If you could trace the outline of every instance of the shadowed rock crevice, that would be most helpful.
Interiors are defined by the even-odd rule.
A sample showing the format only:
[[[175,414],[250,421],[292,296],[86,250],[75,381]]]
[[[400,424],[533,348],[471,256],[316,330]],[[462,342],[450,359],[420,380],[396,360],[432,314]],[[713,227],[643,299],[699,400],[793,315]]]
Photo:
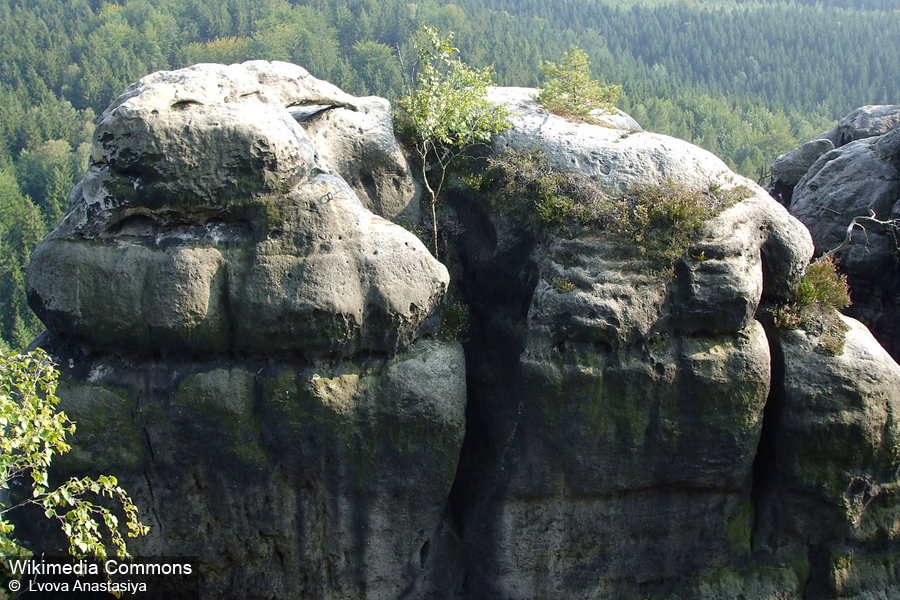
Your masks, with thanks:
[[[511,232],[508,245],[498,246],[498,232],[487,205],[477,198],[455,195],[453,205],[465,232],[457,239],[450,264],[454,267],[454,280],[469,310],[469,326],[465,343],[467,381],[466,436],[461,453],[459,469],[451,495],[454,523],[463,536],[475,510],[474,501],[493,494],[491,473],[501,459],[518,411],[519,356],[525,347],[527,311],[537,282],[535,265],[531,257],[535,242],[532,234],[522,229]]]
[[[785,396],[785,373],[784,356],[780,346],[776,341],[778,333],[770,322],[765,328],[771,357],[771,383],[763,414],[759,445],[753,463],[751,490],[751,496],[754,515],[751,544],[754,560],[764,564],[770,564],[775,561],[777,548],[773,547],[774,540],[769,539],[777,527],[772,522],[774,518],[770,513],[778,511],[777,489],[774,484],[777,479],[779,439],[782,435],[782,424]]]

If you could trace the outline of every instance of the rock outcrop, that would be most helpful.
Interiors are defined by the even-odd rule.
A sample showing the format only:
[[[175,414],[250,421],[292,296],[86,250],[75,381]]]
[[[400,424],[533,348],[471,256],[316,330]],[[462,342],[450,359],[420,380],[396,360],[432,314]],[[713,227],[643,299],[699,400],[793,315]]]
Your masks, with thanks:
[[[405,218],[416,187],[390,130],[386,104],[347,95],[294,66],[258,62],[154,74],[135,85],[101,117],[90,171],[73,193],[71,211],[35,253],[28,276],[32,302],[50,331],[40,341],[62,365],[64,408],[80,423],[75,450],[56,466],[59,474],[98,470],[118,475],[155,529],[132,546],[136,553],[199,555],[206,598],[711,599],[887,598],[900,592],[900,578],[891,562],[900,550],[900,369],[862,326],[848,318],[843,350],[827,355],[813,332],[778,330],[760,307],[789,299],[814,251],[808,230],[758,186],[730,172],[718,158],[683,141],[642,131],[624,114],[594,124],[575,123],[541,111],[525,88],[496,88],[490,95],[510,108],[512,127],[494,139],[492,152],[539,147],[555,170],[585,178],[609,195],[666,183],[697,192],[738,190],[671,269],[658,269],[600,227],[567,237],[518,221],[468,187],[455,187],[447,197],[465,229],[447,249],[455,294],[470,306],[465,348],[434,335],[450,276],[414,236],[369,211]]]
[[[495,151],[539,147],[557,169],[588,176],[602,189],[615,191],[670,181],[695,189],[746,187],[749,196],[712,219],[671,276],[642,268],[631,254],[598,231],[568,239],[515,226],[475,196],[455,199],[468,231],[483,231],[481,244],[470,239],[459,245],[461,275],[478,327],[467,349],[470,382],[469,433],[455,490],[468,563],[466,591],[476,598],[772,598],[837,597],[829,585],[834,568],[808,558],[837,545],[859,554],[866,544],[841,528],[844,492],[859,478],[884,491],[885,516],[861,510],[880,525],[878,536],[898,542],[888,524],[896,507],[897,460],[898,368],[862,326],[854,325],[843,356],[808,358],[808,380],[791,360],[806,361],[811,347],[795,348],[792,335],[765,330],[757,318],[760,301],[789,297],[814,249],[807,231],[760,188],[730,172],[715,156],[682,141],[658,135],[567,121],[540,110],[527,90],[499,90],[492,97],[509,102],[515,126],[494,140]],[[823,380],[848,392],[831,400],[836,423],[826,426],[820,413],[803,413],[813,401],[810,387]],[[866,449],[852,440],[840,448],[841,460],[817,459],[807,444],[825,443],[827,435],[856,440],[854,427],[868,421]],[[819,498],[791,487],[790,461],[804,471],[806,486],[839,490]],[[875,584],[858,576],[859,589],[898,592],[900,582],[885,573]],[[805,597],[805,593],[827,587],[832,595]],[[828,532],[814,525],[825,518],[836,524]],[[853,383],[853,375],[863,372],[872,384]],[[796,533],[802,508],[808,528]]]
[[[882,222],[900,219],[900,106],[867,106],[854,111],[818,140],[814,140],[778,159],[775,164],[813,144],[835,144],[835,149],[823,153],[808,165],[802,175],[789,189],[789,210],[810,229],[818,254],[834,249],[844,241],[848,227],[855,217],[874,217]],[[900,246],[896,223],[886,227],[871,221],[861,221],[862,229],[855,229],[851,243],[836,256],[840,267],[848,276],[853,302],[848,314],[864,322],[896,360],[900,357]]]
[[[28,275],[30,300],[51,332],[38,342],[53,352],[63,371],[63,407],[78,425],[80,446],[57,467],[75,473],[105,470],[116,473],[135,496],[152,531],[131,546],[135,554],[197,556],[202,566],[203,596],[211,598],[327,598],[424,596],[446,576],[429,566],[446,552],[448,499],[464,434],[465,366],[460,345],[421,337],[434,332],[449,273],[410,232],[369,211],[354,189],[361,166],[367,170],[365,204],[397,214],[402,198],[412,202],[415,186],[392,133],[389,106],[381,99],[352,97],[290,64],[254,62],[231,66],[201,65],[180,71],[156,73],[137,82],[101,116],[94,139],[90,169],[72,195],[71,211],[34,252]],[[355,129],[352,147],[340,132]]]

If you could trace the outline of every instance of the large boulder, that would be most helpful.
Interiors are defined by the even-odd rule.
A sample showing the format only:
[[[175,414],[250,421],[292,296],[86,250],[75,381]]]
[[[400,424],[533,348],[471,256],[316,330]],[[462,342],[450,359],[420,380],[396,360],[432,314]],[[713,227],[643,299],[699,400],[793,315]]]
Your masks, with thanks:
[[[661,135],[644,133],[631,118],[606,119],[598,124],[562,119],[542,109],[535,98],[539,90],[528,88],[491,88],[488,97],[492,102],[505,104],[513,115],[515,127],[503,132],[493,143],[495,150],[541,148],[546,154],[552,166],[561,171],[579,172],[593,177],[602,185],[622,190],[632,185],[668,180],[691,187],[703,187],[712,183],[733,185],[737,178],[722,161],[710,153],[679,139]]]
[[[444,562],[451,551],[447,504],[465,430],[465,363],[460,345],[425,339],[397,356],[310,364],[287,360],[260,362],[230,360],[129,362],[109,355],[90,358],[55,339],[39,340],[62,366],[61,407],[78,426],[74,451],[56,460],[56,474],[114,473],[133,497],[150,535],[127,542],[135,556],[188,556],[199,560],[202,598],[397,598],[412,590],[416,597],[428,598],[448,582]],[[64,547],[44,544],[39,549],[61,555]]]
[[[777,157],[771,166],[771,175],[774,180],[778,180],[781,184],[793,188],[802,178],[819,157],[835,148],[834,143],[828,139],[816,139],[808,142],[791,151]]]
[[[900,105],[866,105],[856,109],[843,118],[830,130],[818,136],[822,139],[829,139],[837,148],[854,141],[870,137],[883,135],[900,125]]]
[[[250,62],[240,66],[201,65],[180,71],[155,73],[135,84],[102,114],[95,133],[90,169],[72,195],[72,210],[32,255],[28,277],[29,296],[34,309],[53,333],[99,350],[119,351],[134,355],[293,352],[309,357],[353,354],[360,351],[389,352],[408,346],[428,323],[446,289],[449,275],[414,235],[367,210],[341,173],[368,190],[367,203],[399,215],[402,193],[415,191],[409,170],[390,131],[390,113],[382,101],[355,98],[287,63]],[[328,117],[305,116],[300,124],[291,116],[291,107],[315,105]],[[328,128],[348,129],[352,122],[354,135],[327,135]],[[374,187],[359,184],[361,168],[377,183]],[[367,161],[349,168],[363,154]]]
[[[28,274],[30,301],[50,331],[37,340],[61,366],[60,405],[78,425],[77,447],[55,463],[57,475],[110,472],[133,494],[151,533],[129,544],[133,554],[199,557],[203,598],[427,598],[448,587],[445,564],[453,549],[448,500],[465,431],[465,364],[460,344],[432,338],[450,276],[414,235],[367,209],[368,205],[396,217],[415,196],[415,185],[392,132],[389,105],[382,99],[352,97],[292,64],[252,62],[232,66],[206,65],[150,75],[135,84],[102,114],[96,130],[89,170],[73,192],[70,212],[34,252]],[[36,532],[39,550],[62,552],[51,537]]]
[[[765,188],[780,202],[786,206],[791,207],[795,187],[806,173],[821,156],[832,150],[862,139],[880,136],[900,125],[900,105],[870,105],[858,108],[842,119],[831,129],[818,137],[776,158],[771,167],[771,176]]]
[[[900,368],[863,325],[844,316],[841,352],[835,356],[820,350],[822,341],[816,333],[797,330],[774,334],[778,371],[766,416],[767,424],[761,452],[766,458],[767,478],[758,495],[756,533],[759,554],[783,560],[803,552],[810,546],[823,549],[811,559],[808,597],[888,598],[900,592],[900,574],[896,569],[897,544],[900,540],[900,506],[896,500],[900,473]]]
[[[672,271],[651,268],[625,244],[597,229],[568,237],[515,224],[500,208],[462,189],[455,201],[469,236],[458,245],[460,275],[473,308],[474,333],[467,347],[470,386],[469,431],[456,488],[468,559],[464,589],[471,598],[735,598],[801,597],[806,575],[792,561],[804,562],[807,550],[755,564],[755,510],[768,466],[757,463],[773,375],[769,337],[756,317],[762,300],[780,302],[791,296],[814,250],[808,232],[760,187],[730,172],[718,158],[685,142],[668,137],[566,120],[541,110],[529,90],[497,89],[490,96],[511,109],[513,127],[495,138],[494,152],[540,148],[556,170],[589,177],[598,188],[612,195],[640,186],[674,185],[696,190],[744,188],[740,201],[713,217]]]

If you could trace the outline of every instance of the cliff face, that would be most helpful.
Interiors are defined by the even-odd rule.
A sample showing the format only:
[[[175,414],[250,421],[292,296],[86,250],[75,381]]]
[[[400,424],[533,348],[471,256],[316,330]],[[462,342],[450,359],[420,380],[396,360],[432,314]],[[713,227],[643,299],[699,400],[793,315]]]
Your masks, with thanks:
[[[495,140],[493,152],[541,147],[556,170],[584,175],[606,190],[673,183],[693,190],[747,188],[742,200],[715,216],[672,271],[653,270],[600,230],[567,237],[525,227],[472,191],[456,190],[449,199],[465,229],[447,254],[457,292],[471,308],[466,348],[435,337],[449,275],[413,235],[384,219],[416,214],[416,187],[392,133],[389,107],[381,99],[352,97],[288,64],[248,63],[153,74],[132,87],[100,117],[90,171],[72,194],[72,211],[35,252],[28,276],[33,306],[50,330],[41,340],[63,367],[63,407],[79,424],[75,451],[57,466],[60,473],[99,469],[117,474],[154,526],[149,538],[132,542],[135,553],[200,555],[207,598],[419,598],[884,598],[900,592],[894,560],[900,549],[900,369],[864,328],[850,319],[842,354],[826,357],[815,334],[763,326],[759,303],[781,301],[799,280],[814,249],[807,230],[761,189],[732,173],[717,158],[680,140],[641,132],[624,116],[602,126],[570,122],[539,111],[527,90],[499,89],[491,93],[513,111],[513,127]]]
[[[34,253],[28,278],[31,300],[52,334],[45,340],[67,372],[60,392],[67,412],[78,422],[80,447],[59,468],[74,471],[101,469],[117,473],[135,495],[154,532],[134,546],[136,553],[199,556],[204,566],[205,594],[211,598],[395,597],[416,591],[430,575],[421,565],[433,546],[440,555],[445,512],[464,433],[465,371],[461,346],[426,338],[437,326],[436,310],[448,286],[448,273],[412,234],[367,210],[363,202],[401,212],[416,197],[409,169],[394,140],[387,102],[376,98],[353,98],[291,64],[248,63],[242,66],[209,66],[149,76],[134,85],[100,117],[89,171],[72,195],[72,210]],[[369,161],[366,190],[355,191],[338,169],[352,163],[353,151]],[[349,151],[342,130],[356,131]],[[340,156],[335,167],[323,157]]]

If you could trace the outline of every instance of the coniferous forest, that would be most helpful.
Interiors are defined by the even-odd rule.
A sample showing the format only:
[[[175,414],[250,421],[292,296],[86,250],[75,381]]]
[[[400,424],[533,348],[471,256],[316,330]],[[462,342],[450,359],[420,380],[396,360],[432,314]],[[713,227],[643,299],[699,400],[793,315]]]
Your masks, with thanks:
[[[828,129],[835,120],[861,104],[900,103],[900,0],[561,0],[550,3],[540,0],[423,0],[195,0],[0,0],[0,257],[0,348],[22,349],[42,327],[26,305],[24,271],[32,248],[66,212],[68,194],[86,167],[95,117],[131,82],[152,71],[179,68],[199,62],[238,62],[251,59],[289,60],[354,94],[378,94],[395,100],[401,95],[412,56],[408,38],[424,23],[454,34],[463,59],[474,67],[493,65],[496,84],[540,87],[542,61],[556,61],[574,44],[589,54],[595,78],[624,88],[617,103],[646,129],[687,139],[719,155],[734,169],[757,180],[774,157]]]

